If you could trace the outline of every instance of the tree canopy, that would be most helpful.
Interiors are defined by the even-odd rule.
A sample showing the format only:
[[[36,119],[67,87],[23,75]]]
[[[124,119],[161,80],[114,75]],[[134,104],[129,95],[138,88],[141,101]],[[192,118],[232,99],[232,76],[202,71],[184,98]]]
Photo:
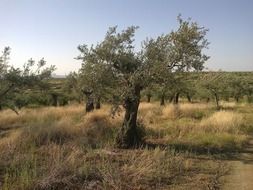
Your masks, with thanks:
[[[152,83],[161,84],[167,87],[169,82],[174,81],[173,78],[176,73],[195,70],[199,71],[203,69],[203,64],[209,58],[201,51],[209,45],[205,37],[207,30],[189,19],[185,21],[178,17],[179,26],[177,30],[171,32],[165,35],[164,34],[155,39],[150,39],[145,41],[143,47],[140,51],[135,51],[134,44],[135,31],[139,28],[135,26],[129,27],[121,32],[117,32],[117,27],[111,27],[106,34],[104,40],[96,45],[89,48],[86,45],[78,46],[81,53],[80,59],[82,59],[83,63],[80,73],[85,79],[83,82],[95,94],[100,90],[105,91],[105,88],[111,88],[112,98],[125,107],[125,115],[122,127],[116,140],[119,147],[130,147],[136,145],[141,141],[141,137],[138,133],[137,122],[138,107],[140,102],[140,92]]]

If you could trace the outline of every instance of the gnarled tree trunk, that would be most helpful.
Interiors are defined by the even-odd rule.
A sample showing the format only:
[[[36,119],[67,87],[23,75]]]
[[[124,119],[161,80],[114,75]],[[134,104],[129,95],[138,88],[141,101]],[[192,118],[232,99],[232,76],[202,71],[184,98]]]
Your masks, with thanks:
[[[118,147],[123,148],[128,148],[136,146],[141,142],[141,137],[137,129],[137,119],[138,109],[140,101],[140,92],[141,88],[139,86],[135,86],[135,88],[133,94],[135,96],[131,97],[126,97],[125,101],[124,102],[125,114],[123,124],[120,130],[116,139],[116,143]]]
[[[90,112],[94,110],[94,103],[93,98],[89,96],[88,98],[87,96],[86,108],[86,112]]]
[[[214,94],[215,98],[216,106],[217,110],[220,110],[219,99],[218,93],[217,95],[216,93]]]
[[[234,98],[235,98],[236,103],[239,103],[239,96],[235,96]]]
[[[172,102],[174,98],[174,95],[171,95],[169,98],[169,103],[173,103]]]
[[[58,95],[53,93],[52,95],[51,93],[52,97],[52,105],[56,107],[57,107],[58,103]]]
[[[165,95],[163,93],[160,100],[160,106],[164,106],[165,104]]]
[[[96,103],[96,107],[95,105],[96,109],[100,109],[101,107],[100,97],[98,97]]]
[[[190,95],[188,94],[186,95],[187,97],[188,102],[192,103],[192,100]]]
[[[147,102],[150,103],[151,99],[151,94],[147,94]]]
[[[92,96],[93,91],[91,90],[83,90],[83,92],[86,96],[87,100],[86,101],[86,112],[90,112],[94,110],[94,100]]]
[[[178,104],[179,102],[179,97],[180,93],[178,92],[177,92],[174,98],[174,104]]]

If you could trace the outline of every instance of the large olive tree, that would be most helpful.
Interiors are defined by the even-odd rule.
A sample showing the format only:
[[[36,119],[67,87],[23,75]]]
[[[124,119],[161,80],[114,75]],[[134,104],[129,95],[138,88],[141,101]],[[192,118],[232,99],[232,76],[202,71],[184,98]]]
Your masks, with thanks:
[[[179,17],[179,28],[166,35],[162,35],[156,40],[151,39],[151,40],[145,42],[141,51],[135,51],[134,44],[134,38],[137,27],[132,26],[120,32],[117,32],[116,27],[110,28],[107,33],[103,41],[87,50],[83,55],[84,64],[91,64],[91,72],[97,73],[99,75],[104,73],[102,72],[97,72],[98,65],[106,69],[108,69],[106,73],[111,75],[110,79],[111,83],[106,84],[113,87],[113,99],[122,104],[125,110],[124,121],[116,139],[116,142],[119,147],[128,148],[137,145],[141,140],[140,134],[138,133],[137,120],[138,109],[140,101],[140,94],[142,90],[152,83],[160,82],[161,78],[168,77],[168,81],[174,72],[180,72],[192,70],[194,69],[201,70],[205,61],[209,58],[202,53],[202,49],[206,47],[208,43],[205,39],[206,29],[199,27],[196,23],[189,20],[184,21]],[[90,62],[84,61],[91,57],[96,59]]]
[[[94,72],[98,76],[106,74],[110,76],[108,85],[106,86],[111,87],[113,102],[117,104],[122,104],[125,109],[125,115],[122,127],[119,133],[116,141],[119,146],[127,148],[136,145],[140,140],[137,130],[137,124],[136,124],[138,108],[140,100],[140,93],[147,81],[142,79],[147,79],[148,72],[148,65],[143,61],[140,53],[134,51],[133,42],[134,33],[137,27],[130,27],[120,33],[116,32],[116,27],[112,27],[107,33],[104,40],[95,47],[92,47],[83,54],[84,58],[84,63],[81,71],[87,76],[91,74],[84,71],[89,66],[90,72]],[[91,58],[95,58],[95,60],[90,60]],[[102,70],[98,70],[99,67]]]

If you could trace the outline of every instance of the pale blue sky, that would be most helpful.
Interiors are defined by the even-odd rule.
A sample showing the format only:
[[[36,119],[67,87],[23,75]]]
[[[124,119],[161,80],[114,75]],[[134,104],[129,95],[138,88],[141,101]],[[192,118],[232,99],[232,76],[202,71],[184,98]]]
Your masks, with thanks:
[[[9,46],[12,48],[11,63],[17,67],[22,66],[25,61],[32,57],[37,60],[43,56],[49,64],[53,64],[57,66],[56,74],[66,74],[79,68],[81,63],[73,59],[78,55],[77,46],[84,43],[90,44],[95,43],[103,39],[105,33],[110,26],[118,25],[120,29],[132,25],[136,25],[140,26],[136,35],[136,43],[138,44],[147,37],[154,37],[163,33],[169,32],[177,26],[176,18],[179,13],[183,14],[183,18],[192,17],[193,20],[210,29],[207,38],[211,42],[209,50],[206,51],[211,58],[206,65],[210,69],[215,70],[220,69],[230,71],[253,71],[253,0],[0,0],[0,47]]]

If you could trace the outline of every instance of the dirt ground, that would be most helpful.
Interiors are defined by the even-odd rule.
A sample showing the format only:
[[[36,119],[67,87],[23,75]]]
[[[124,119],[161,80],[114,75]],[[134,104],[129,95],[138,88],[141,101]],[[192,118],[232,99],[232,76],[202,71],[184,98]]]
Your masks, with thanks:
[[[239,158],[233,161],[230,161],[231,166],[232,164],[232,169],[230,175],[227,175],[224,180],[224,185],[221,190],[253,190],[253,136],[252,138],[249,142],[249,144],[241,154],[240,152]]]

